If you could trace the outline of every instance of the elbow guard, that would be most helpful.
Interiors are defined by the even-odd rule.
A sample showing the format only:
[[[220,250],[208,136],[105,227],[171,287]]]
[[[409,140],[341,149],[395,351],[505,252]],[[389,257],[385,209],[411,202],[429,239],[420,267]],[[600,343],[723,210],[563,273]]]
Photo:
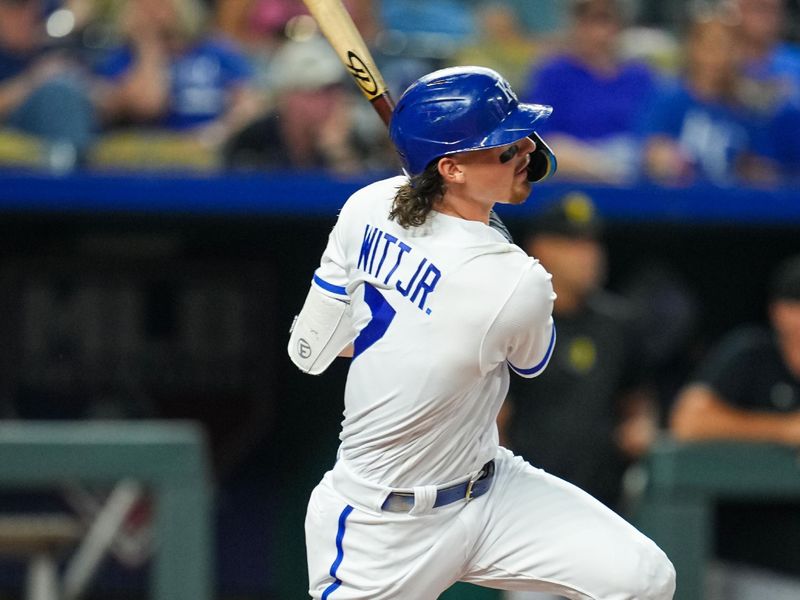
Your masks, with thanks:
[[[354,339],[355,333],[350,320],[347,302],[326,296],[316,286],[312,285],[300,314],[295,317],[290,333],[290,338],[287,350],[291,360],[301,371],[314,375],[324,372],[333,361]]]
[[[527,170],[527,175],[528,181],[535,183],[548,179],[556,172],[557,166],[557,161],[555,155],[548,145],[543,141],[539,135],[534,132],[529,137],[536,143],[536,149],[530,155],[530,160]]]

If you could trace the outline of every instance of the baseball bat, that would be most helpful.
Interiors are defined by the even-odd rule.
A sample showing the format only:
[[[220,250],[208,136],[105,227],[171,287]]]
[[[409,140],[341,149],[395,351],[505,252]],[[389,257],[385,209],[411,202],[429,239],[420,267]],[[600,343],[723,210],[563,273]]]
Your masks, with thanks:
[[[318,26],[337,54],[365,96],[370,102],[384,123],[388,126],[395,106],[388,89],[363,38],[341,0],[303,0]],[[500,231],[509,241],[513,242],[511,234],[493,209],[490,214],[490,225]]]
[[[388,126],[394,106],[390,93],[363,38],[341,0],[303,0],[318,26],[337,54],[364,95],[369,101],[384,123]]]

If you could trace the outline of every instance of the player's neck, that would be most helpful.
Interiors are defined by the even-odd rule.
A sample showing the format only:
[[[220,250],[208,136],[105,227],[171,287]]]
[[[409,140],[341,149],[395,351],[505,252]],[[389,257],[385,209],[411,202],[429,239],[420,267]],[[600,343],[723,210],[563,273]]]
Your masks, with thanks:
[[[443,197],[434,204],[434,210],[446,215],[473,221],[477,221],[489,224],[489,217],[492,206],[473,200],[460,197],[450,193],[446,193]]]

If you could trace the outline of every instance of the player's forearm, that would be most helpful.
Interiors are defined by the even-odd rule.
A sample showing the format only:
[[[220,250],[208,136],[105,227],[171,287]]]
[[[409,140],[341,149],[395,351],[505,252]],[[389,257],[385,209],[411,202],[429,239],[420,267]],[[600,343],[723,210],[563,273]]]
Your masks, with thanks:
[[[690,441],[721,439],[761,442],[774,442],[795,445],[800,445],[800,414],[776,414],[760,411],[743,410],[728,404],[706,386],[694,385],[689,387],[679,396],[671,418],[670,428],[673,435],[679,440]]]

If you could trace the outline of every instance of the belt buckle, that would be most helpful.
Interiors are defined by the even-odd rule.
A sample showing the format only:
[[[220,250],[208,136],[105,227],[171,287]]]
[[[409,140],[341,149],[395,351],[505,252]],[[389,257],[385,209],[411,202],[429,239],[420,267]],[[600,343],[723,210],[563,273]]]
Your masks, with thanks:
[[[476,476],[468,481],[464,499],[467,503],[474,499],[474,485],[489,474],[489,472],[485,465],[476,475]]]
[[[480,478],[482,474],[482,470],[475,478],[468,481],[466,490],[465,495],[465,501],[468,503],[474,499],[473,493],[473,489],[475,484]]]
[[[467,485],[465,497],[465,500],[468,504],[473,498],[473,488],[475,481],[475,480],[470,479]]]

